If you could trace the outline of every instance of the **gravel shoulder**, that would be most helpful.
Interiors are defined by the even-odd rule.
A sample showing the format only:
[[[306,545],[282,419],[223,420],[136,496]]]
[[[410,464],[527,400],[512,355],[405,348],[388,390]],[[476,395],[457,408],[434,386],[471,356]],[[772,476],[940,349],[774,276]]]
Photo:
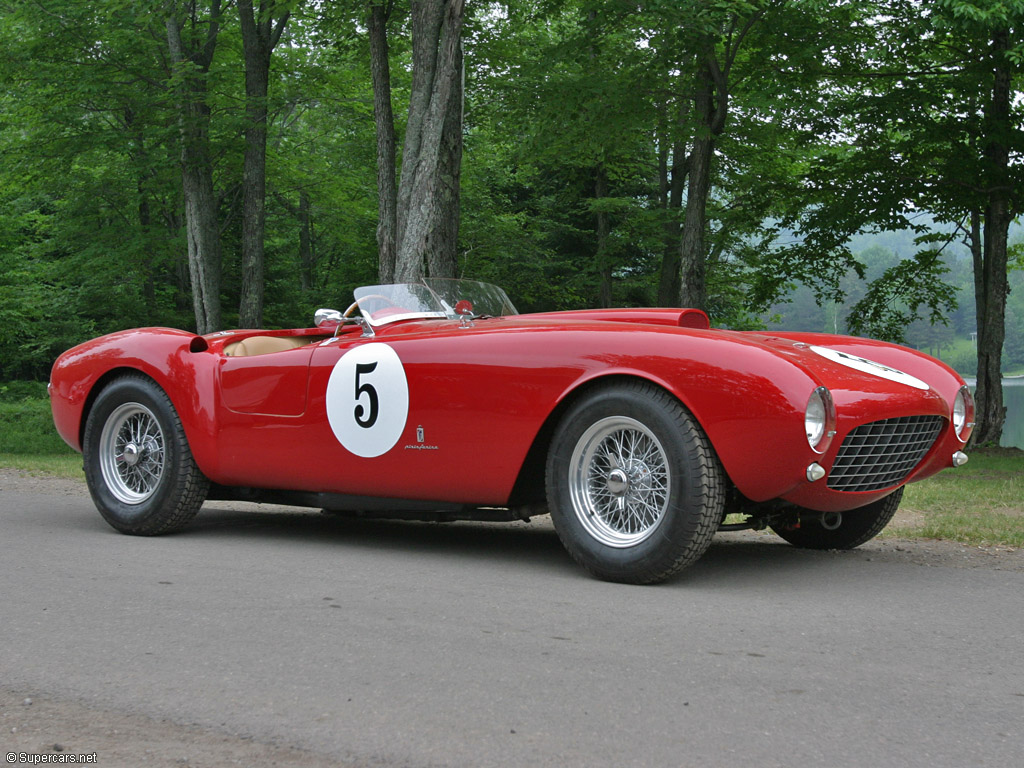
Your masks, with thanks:
[[[62,754],[67,762],[73,754],[75,763],[93,764],[107,768],[136,768],[142,765],[158,768],[200,767],[205,768],[295,766],[307,768],[348,768],[354,764],[340,762],[308,751],[270,744],[133,714],[106,711],[81,702],[56,700],[0,687],[0,743],[4,746],[5,764],[42,764],[47,758],[32,758],[37,755],[47,755],[49,762],[56,762]],[[11,761],[10,754],[29,756],[25,762]]]

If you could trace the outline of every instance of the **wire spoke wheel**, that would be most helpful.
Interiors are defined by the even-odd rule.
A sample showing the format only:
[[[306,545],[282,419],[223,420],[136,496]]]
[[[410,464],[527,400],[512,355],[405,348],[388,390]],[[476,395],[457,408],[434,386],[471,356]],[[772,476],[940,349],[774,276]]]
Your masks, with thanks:
[[[164,473],[166,465],[165,438],[156,417],[149,409],[137,403],[126,403],[115,410],[105,422],[100,439],[100,466],[103,477],[111,493],[120,501],[127,504],[138,504],[144,502],[154,494]]]
[[[91,495],[101,514],[116,530],[133,535],[155,535],[179,529],[195,515],[205,498],[209,483],[194,461],[180,418],[167,394],[149,378],[132,374],[110,381],[97,396],[86,423],[83,441],[84,468]]]
[[[596,387],[578,398],[563,414],[549,448],[546,477],[549,507],[556,532],[571,556],[592,574],[606,580],[629,583],[653,583],[665,580],[697,560],[705,551],[721,519],[724,506],[724,477],[709,441],[698,424],[678,400],[664,390],[644,381],[615,382]]]
[[[570,475],[570,491],[574,510],[583,527],[597,540],[611,547],[627,547],[640,543],[652,534],[665,515],[672,484],[665,450],[652,432],[635,419],[624,417],[610,417],[593,424],[581,437],[572,456]]]

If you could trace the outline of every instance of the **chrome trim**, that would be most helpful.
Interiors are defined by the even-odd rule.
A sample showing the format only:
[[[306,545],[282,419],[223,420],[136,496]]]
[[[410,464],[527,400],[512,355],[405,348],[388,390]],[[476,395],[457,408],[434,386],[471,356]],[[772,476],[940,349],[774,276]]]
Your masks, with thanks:
[[[825,477],[826,473],[825,469],[815,461],[806,468],[806,477],[809,482],[815,482]]]

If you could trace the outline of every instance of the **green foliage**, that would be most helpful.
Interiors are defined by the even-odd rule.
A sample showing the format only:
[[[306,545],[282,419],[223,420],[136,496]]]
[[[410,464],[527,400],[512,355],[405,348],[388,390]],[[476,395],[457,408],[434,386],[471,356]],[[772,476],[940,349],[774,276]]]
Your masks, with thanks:
[[[678,250],[688,155],[706,128],[693,115],[702,66],[713,58],[726,76],[714,99],[728,101],[728,119],[716,139],[705,232],[709,310],[716,324],[752,328],[771,314],[813,330],[851,330],[938,348],[949,344],[940,322],[961,339],[974,329],[970,258],[942,244],[963,238],[988,189],[1001,185],[1024,191],[1024,167],[1012,165],[1008,178],[993,178],[984,161],[996,137],[1022,155],[1024,132],[994,136],[983,97],[992,84],[992,32],[1009,25],[1015,34],[1006,58],[1021,65],[1024,3],[987,0],[800,2],[746,0],[622,2],[618,0],[526,0],[520,3],[470,3],[465,24],[466,88],[459,269],[462,275],[502,283],[522,311],[595,306],[609,286],[613,305],[649,304],[657,297],[663,260]],[[194,328],[186,255],[175,78],[167,63],[164,0],[37,0],[0,9],[0,378],[45,378],[55,355],[83,339],[125,327],[155,325]],[[364,0],[293,4],[285,39],[273,52],[269,104],[264,322],[271,327],[307,325],[315,307],[347,305],[353,286],[377,281],[375,137]],[[227,4],[207,85],[221,235],[224,321],[236,323],[240,273],[244,83],[237,7]],[[412,76],[407,2],[397,2],[389,22],[393,102],[400,134]],[[1007,301],[1007,364],[1024,364],[1024,290],[1016,282]],[[1024,274],[1024,250],[1010,248],[1011,274]],[[1021,123],[1020,77],[1014,71],[1014,125]],[[871,250],[857,237],[873,232],[884,249]],[[298,244],[308,234],[307,263]]]
[[[55,430],[48,400],[34,397],[27,397],[16,400],[11,396],[11,390],[25,391],[27,387],[21,382],[14,382],[0,386],[0,453],[27,455],[56,455],[73,453],[72,449],[64,443]]]
[[[849,316],[849,326],[853,333],[896,342],[905,342],[906,330],[918,316],[920,306],[925,305],[929,309],[929,322],[945,324],[945,312],[955,307],[955,290],[941,279],[949,271],[939,258],[941,251],[935,249],[919,251],[912,257],[886,269],[882,276],[871,283],[864,297],[854,305]]]

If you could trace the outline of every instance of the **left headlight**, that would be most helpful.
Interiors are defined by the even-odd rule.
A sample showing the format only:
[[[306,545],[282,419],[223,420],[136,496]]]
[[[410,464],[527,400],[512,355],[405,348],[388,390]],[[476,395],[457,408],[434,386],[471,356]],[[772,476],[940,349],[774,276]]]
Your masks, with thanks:
[[[967,442],[974,425],[974,401],[968,387],[964,385],[959,390],[954,400],[951,417],[956,437],[963,442]]]
[[[835,408],[831,394],[826,387],[820,386],[813,391],[808,401],[805,411],[805,433],[810,446],[816,453],[824,453],[828,448],[832,438],[835,434]]]

